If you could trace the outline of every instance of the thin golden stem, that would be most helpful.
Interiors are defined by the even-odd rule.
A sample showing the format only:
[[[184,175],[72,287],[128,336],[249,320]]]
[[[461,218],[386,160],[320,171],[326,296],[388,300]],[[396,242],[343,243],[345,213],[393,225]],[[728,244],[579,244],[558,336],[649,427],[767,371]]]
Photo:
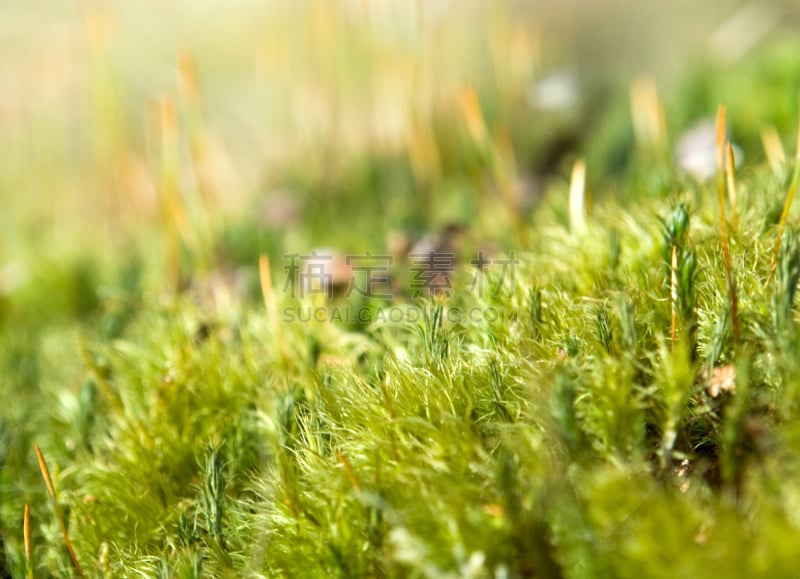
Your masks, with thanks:
[[[29,504],[26,501],[24,508],[23,528],[24,552],[27,570],[27,575],[28,579],[33,579],[32,544],[31,537],[30,514]]]
[[[78,576],[82,578],[85,576],[79,563],[68,534],[67,528],[62,514],[58,505],[55,491],[51,476],[44,457],[38,445],[36,445],[35,449],[41,473],[50,498],[53,504],[55,513],[71,560]]]
[[[726,133],[726,105],[720,105],[717,116],[716,146],[717,172],[717,194],[720,216],[720,232],[724,266],[726,271],[730,308],[734,338],[738,341],[739,335],[738,302],[735,281],[733,276],[729,242],[729,237],[725,206],[725,155]]]

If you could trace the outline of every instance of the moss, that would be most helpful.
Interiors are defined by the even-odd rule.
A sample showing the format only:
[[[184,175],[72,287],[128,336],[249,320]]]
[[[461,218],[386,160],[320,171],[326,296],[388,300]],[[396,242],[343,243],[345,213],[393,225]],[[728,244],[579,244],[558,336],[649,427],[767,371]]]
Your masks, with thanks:
[[[796,211],[781,218],[794,159],[775,169],[754,160],[736,173],[738,223],[721,224],[714,186],[682,175],[674,164],[666,135],[645,143],[630,121],[621,88],[613,90],[611,106],[533,125],[522,122],[524,94],[508,94],[484,78],[484,86],[434,110],[431,131],[411,135],[439,150],[440,160],[427,166],[405,148],[375,147],[283,166],[272,184],[296,198],[300,218],[290,225],[264,221],[255,199],[244,214],[203,213],[202,193],[185,184],[173,205],[102,246],[79,236],[67,247],[33,246],[29,278],[11,290],[0,284],[0,528],[0,575],[67,576],[74,572],[32,449],[39,444],[53,474],[57,502],[79,561],[89,576],[579,577],[704,576],[710,567],[733,576],[790,576],[795,572],[800,442],[800,401],[796,291],[799,275]],[[739,68],[694,75],[669,100],[667,119],[683,127],[728,100],[733,135],[755,160],[761,122],[774,124],[786,144],[794,139],[794,59],[780,44],[748,57]],[[408,237],[388,271],[393,297],[376,301],[338,286],[331,296],[288,294],[282,253],[329,245],[342,252],[387,254],[390,229]],[[454,244],[450,288],[417,298],[408,252],[424,233],[424,243]],[[576,158],[590,159],[585,205],[570,205],[569,164]],[[32,512],[32,557],[25,556],[21,515],[27,502]],[[478,287],[472,251],[506,262],[493,261]],[[329,319],[334,311],[365,310],[370,319]],[[526,177],[542,178],[522,203]],[[585,213],[586,228],[573,230],[576,210]],[[535,143],[551,143],[525,158],[521,150]],[[269,255],[272,270],[257,270],[260,255]]]

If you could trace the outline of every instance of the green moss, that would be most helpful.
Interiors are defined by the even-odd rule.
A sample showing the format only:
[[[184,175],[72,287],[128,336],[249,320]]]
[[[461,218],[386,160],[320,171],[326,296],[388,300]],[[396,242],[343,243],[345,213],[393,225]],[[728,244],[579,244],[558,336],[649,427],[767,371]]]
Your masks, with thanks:
[[[175,214],[102,247],[78,239],[69,250],[37,248],[27,281],[0,295],[0,576],[25,576],[22,509],[32,507],[33,567],[37,576],[69,576],[73,571],[32,450],[38,443],[48,460],[76,556],[89,576],[482,577],[701,577],[716,568],[721,575],[787,577],[795,572],[800,456],[800,366],[795,298],[799,274],[795,210],[775,255],[777,228],[792,162],[781,172],[754,161],[737,174],[739,226],[730,233],[731,263],[738,299],[739,335],[734,332],[715,190],[680,175],[671,162],[636,150],[621,96],[596,125],[558,125],[577,140],[555,161],[530,213],[510,211],[507,184],[537,167],[546,150],[517,163],[503,146],[524,148],[543,141],[552,127],[513,122],[523,109],[518,97],[502,103],[496,86],[479,90],[491,139],[476,144],[456,111],[441,110],[433,124],[441,172],[421,180],[404,150],[372,150],[286,166],[277,180],[297,197],[301,218],[290,225],[266,223],[258,212],[213,218],[198,242],[177,224],[175,237],[164,234]],[[330,301],[285,294],[282,254],[330,245],[344,252],[386,252],[387,231],[430,232],[456,217],[467,231],[448,296],[414,299],[407,263],[394,263],[390,271],[400,289],[391,300],[373,300],[341,291]],[[768,48],[734,70],[694,76],[675,98],[674,116],[686,124],[728,100],[733,134],[753,156],[761,123],[773,123],[791,143],[796,66],[785,48]],[[583,232],[570,231],[568,161],[589,158],[590,189],[596,192]],[[469,251],[495,246],[516,254],[515,269],[486,273],[486,291],[477,292]],[[374,320],[286,320],[283,309],[321,306],[369,310]],[[274,283],[258,295],[258,256],[269,255]],[[406,313],[401,320],[381,316],[390,307]],[[189,210],[187,229],[205,224]]]

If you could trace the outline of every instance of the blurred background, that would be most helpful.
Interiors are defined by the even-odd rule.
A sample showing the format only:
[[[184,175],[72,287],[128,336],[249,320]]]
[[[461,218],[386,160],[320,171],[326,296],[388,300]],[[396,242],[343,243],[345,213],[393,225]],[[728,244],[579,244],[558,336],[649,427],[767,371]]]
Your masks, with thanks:
[[[208,266],[226,251],[227,260],[252,263],[258,252],[300,251],[324,243],[360,250],[381,243],[389,231],[423,231],[451,222],[467,222],[499,236],[539,199],[550,177],[566,179],[573,159],[588,155],[590,180],[625,168],[634,137],[629,98],[633,79],[648,78],[635,93],[662,104],[673,143],[680,130],[714,114],[718,102],[729,102],[733,128],[745,149],[759,147],[764,126],[790,146],[796,113],[798,6],[792,1],[634,2],[624,0],[515,2],[362,0],[281,2],[244,0],[223,3],[193,0],[152,5],[126,2],[4,2],[0,8],[0,207],[0,294],[20,285],[44,254],[57,262],[63,253],[90,246],[95,256],[135,250],[162,255],[140,239],[144,232],[159,232],[174,242],[164,259],[167,267]]]
[[[118,349],[135,383],[145,402],[162,393],[160,340],[169,348],[183,328],[172,316],[198,316],[187,350],[204,341],[215,324],[234,344],[243,313],[263,308],[259,282],[259,256],[269,256],[275,292],[284,287],[283,255],[320,249],[331,256],[387,252],[401,258],[414,248],[448,247],[457,233],[470,257],[479,249],[577,256],[589,237],[570,236],[569,178],[585,161],[586,205],[591,220],[611,197],[623,205],[616,218],[638,203],[639,217],[649,209],[645,197],[674,200],[711,193],[706,180],[714,170],[714,116],[721,102],[728,106],[728,126],[742,181],[783,200],[791,164],[783,161],[796,151],[800,86],[800,4],[795,0],[640,1],[626,0],[475,1],[423,0],[174,0],[170,2],[3,0],[0,4],[0,578],[24,566],[21,526],[23,504],[30,501],[49,538],[47,569],[55,569],[61,547],[54,521],[43,517],[45,496],[32,448],[40,442],[68,480],[105,427],[93,425],[110,419],[97,389],[113,366],[101,353]],[[221,338],[219,355],[188,366],[223,373],[239,361],[228,361],[228,338]],[[635,226],[644,247],[661,248],[661,231]],[[307,348],[317,356],[325,333],[313,329]],[[767,164],[773,169],[748,181],[746,171]],[[177,450],[194,464],[188,436]],[[765,228],[777,222],[781,205],[764,218]],[[126,340],[120,339],[139,316],[143,321]],[[402,271],[391,271],[392,281],[403,287]],[[196,308],[168,308],[184,298]],[[165,305],[162,319],[143,315]],[[621,250],[612,223],[610,247]],[[560,232],[541,242],[546,227]],[[599,264],[588,250],[580,259]],[[626,250],[640,241],[626,238]]]

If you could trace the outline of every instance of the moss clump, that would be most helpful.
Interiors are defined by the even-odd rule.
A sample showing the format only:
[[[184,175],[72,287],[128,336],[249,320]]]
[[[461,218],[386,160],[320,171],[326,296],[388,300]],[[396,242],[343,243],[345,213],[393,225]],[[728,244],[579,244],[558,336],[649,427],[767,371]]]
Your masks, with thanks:
[[[480,577],[702,577],[713,567],[720,575],[788,577],[796,573],[797,502],[800,495],[800,347],[795,300],[800,271],[796,213],[786,201],[797,160],[749,163],[718,186],[683,175],[674,162],[660,101],[642,88],[631,121],[583,128],[580,113],[561,120],[571,143],[562,151],[536,151],[531,175],[514,149],[547,140],[536,128],[512,121],[524,107],[516,96],[483,87],[458,93],[462,111],[438,110],[433,137],[421,126],[408,150],[369,150],[313,172],[292,164],[279,177],[301,217],[293,225],[267,223],[256,209],[245,215],[203,213],[200,195],[166,200],[158,221],[103,247],[89,242],[37,252],[20,283],[0,285],[0,425],[0,576],[75,575],[33,451],[38,444],[50,467],[56,501],[81,567],[89,576]],[[328,296],[290,294],[280,252],[309,251],[330,244],[339,254],[393,255],[385,272],[391,298],[370,299],[337,282]],[[758,142],[750,100],[732,97],[730,123],[749,156]],[[765,51],[766,68],[745,62],[755,87],[762,73],[786,86],[798,86],[783,52]],[[684,94],[726,101],[728,73],[717,71],[722,84],[715,88],[693,80],[672,112],[686,120]],[[411,271],[415,246],[454,253],[452,268]],[[786,102],[774,110],[761,98],[764,118],[789,142]],[[450,284],[421,298],[413,280],[441,281],[444,271]],[[588,181],[567,175],[574,159],[588,159]],[[367,319],[332,319],[331,312],[366,311]],[[32,514],[28,553],[22,520],[27,503]],[[478,271],[472,257],[486,253],[491,267]],[[163,182],[172,183],[174,167],[165,162]],[[124,261],[120,247],[137,249]],[[425,156],[439,150],[439,165]]]

